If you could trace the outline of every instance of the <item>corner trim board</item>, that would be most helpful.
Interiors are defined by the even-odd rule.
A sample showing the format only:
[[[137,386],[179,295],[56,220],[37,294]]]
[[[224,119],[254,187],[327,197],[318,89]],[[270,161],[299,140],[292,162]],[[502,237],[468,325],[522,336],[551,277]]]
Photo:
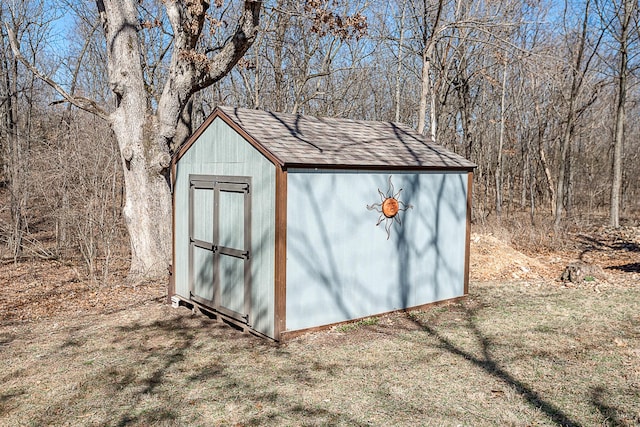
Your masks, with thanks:
[[[281,335],[286,329],[286,263],[287,219],[287,171],[277,166],[276,167],[275,233],[275,247],[274,254],[275,258],[274,271],[274,339],[279,340]]]
[[[472,202],[473,172],[468,172],[467,177],[468,180],[467,185],[466,218],[465,252],[464,267],[464,285],[463,294],[466,295],[469,293],[469,283],[470,251],[471,217],[472,219]]]

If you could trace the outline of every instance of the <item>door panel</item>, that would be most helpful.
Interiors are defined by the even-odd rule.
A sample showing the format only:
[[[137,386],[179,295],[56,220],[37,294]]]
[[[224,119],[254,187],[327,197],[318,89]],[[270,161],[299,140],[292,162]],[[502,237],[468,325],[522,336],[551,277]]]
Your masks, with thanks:
[[[189,268],[191,299],[245,323],[250,324],[249,314],[251,308],[251,212],[250,177],[233,177],[190,175],[189,233],[190,237]]]
[[[214,279],[214,247],[213,243],[214,237],[213,226],[214,190],[212,183],[193,181],[190,183],[189,218],[189,287],[192,298],[202,303],[210,303],[214,297],[213,283]]]
[[[219,209],[218,246],[225,247],[233,249],[244,250],[244,237],[245,229],[244,219],[245,215],[244,208],[244,194],[224,191],[219,191]]]
[[[213,243],[213,217],[214,189],[193,188],[193,222],[192,239],[212,243]]]
[[[217,250],[216,254],[218,263],[216,286],[217,298],[217,308],[224,313],[243,321],[249,323],[250,299],[250,239],[251,231],[249,182],[223,182],[216,186],[216,217],[214,221],[214,233]]]
[[[200,299],[207,301],[212,301],[214,298],[214,290],[213,286],[214,274],[214,255],[213,251],[197,247],[193,247],[193,253],[192,268],[194,272],[193,277],[193,285],[192,294]]]
[[[232,311],[238,313],[242,316],[246,315],[244,311],[244,259],[230,256],[226,256],[221,254],[220,259],[220,306]]]

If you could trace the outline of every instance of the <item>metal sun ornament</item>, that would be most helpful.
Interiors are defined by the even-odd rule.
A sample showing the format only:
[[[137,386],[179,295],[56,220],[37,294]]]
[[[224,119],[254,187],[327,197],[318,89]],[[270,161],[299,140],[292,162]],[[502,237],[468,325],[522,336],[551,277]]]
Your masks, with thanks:
[[[396,221],[401,227],[402,223],[399,213],[414,207],[410,204],[406,204],[399,199],[402,188],[396,193],[390,175],[388,181],[388,189],[386,193],[383,193],[379,188],[378,191],[382,202],[366,206],[368,210],[374,210],[380,213],[376,226],[379,226],[384,220],[385,224],[385,230],[387,234],[387,241],[389,238],[392,224]]]

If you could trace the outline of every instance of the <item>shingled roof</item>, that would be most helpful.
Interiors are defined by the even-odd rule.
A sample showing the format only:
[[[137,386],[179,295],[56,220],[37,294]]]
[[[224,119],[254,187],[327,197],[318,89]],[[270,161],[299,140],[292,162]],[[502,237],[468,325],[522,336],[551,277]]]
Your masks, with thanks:
[[[475,164],[435,143],[404,124],[374,121],[361,121],[345,119],[315,117],[220,106],[211,115],[220,115],[232,121],[282,165],[286,167],[305,166],[332,167],[411,168],[427,169],[438,168],[473,169]]]

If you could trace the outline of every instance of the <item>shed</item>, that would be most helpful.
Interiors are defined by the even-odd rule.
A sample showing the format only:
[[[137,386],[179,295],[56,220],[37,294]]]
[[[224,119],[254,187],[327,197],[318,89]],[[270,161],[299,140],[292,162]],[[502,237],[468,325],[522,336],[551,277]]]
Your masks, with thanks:
[[[171,171],[173,198],[173,257],[169,296],[200,307],[257,334],[279,340],[298,333],[366,317],[458,298],[468,294],[469,246],[473,163],[434,143],[404,124],[304,116],[218,106],[174,156]]]

